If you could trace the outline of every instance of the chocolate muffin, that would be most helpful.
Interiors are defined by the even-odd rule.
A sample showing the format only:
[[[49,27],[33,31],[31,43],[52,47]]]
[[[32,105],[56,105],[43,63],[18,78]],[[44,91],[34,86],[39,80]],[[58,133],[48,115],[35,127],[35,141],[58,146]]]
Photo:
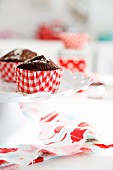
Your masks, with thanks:
[[[51,92],[53,93],[57,91],[59,87],[61,79],[63,72],[63,68],[58,66],[51,60],[46,59],[42,54],[41,56],[37,56],[32,58],[33,59],[29,59],[22,63],[17,66],[16,71],[16,80],[17,86],[19,91],[26,93],[44,92]]]
[[[42,56],[38,56],[31,58],[33,59],[29,59],[24,62],[18,66],[18,68],[27,70],[36,71],[46,71],[50,70],[48,71],[59,69],[59,67],[51,60],[50,59],[48,60],[43,56],[45,55],[40,55]]]
[[[15,78],[15,70],[18,65],[19,64],[20,64],[28,59],[30,59],[38,55],[37,54],[37,53],[31,51],[27,49],[24,49],[18,48],[8,53],[2,57],[0,59],[0,67],[1,79],[5,81],[11,82],[15,82],[16,81]]]
[[[1,56],[0,61],[11,62],[23,62],[27,60],[27,59],[31,59],[32,57],[37,56],[37,53],[31,51],[27,49],[24,49],[18,48],[8,53],[2,57]]]

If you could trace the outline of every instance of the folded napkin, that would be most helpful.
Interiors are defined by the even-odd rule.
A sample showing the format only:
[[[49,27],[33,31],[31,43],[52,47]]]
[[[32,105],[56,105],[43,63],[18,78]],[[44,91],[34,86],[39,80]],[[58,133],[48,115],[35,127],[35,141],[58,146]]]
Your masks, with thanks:
[[[77,122],[77,120],[73,118],[75,117],[70,117],[70,115],[61,116],[60,114],[56,112],[52,112],[52,113],[45,115],[44,116],[40,118],[40,135],[37,135],[37,143],[35,144],[20,144],[11,148],[7,148],[7,145],[5,148],[1,147],[0,148],[0,157],[1,169],[8,168],[10,169],[10,167],[15,166],[20,166],[29,165],[51,159],[61,156],[72,155],[74,155],[81,152],[88,153],[95,152],[102,148],[106,148],[108,147],[105,145],[100,143],[98,139],[97,138],[96,134],[93,129],[88,123],[84,122]],[[110,147],[112,147],[112,145],[107,146]]]

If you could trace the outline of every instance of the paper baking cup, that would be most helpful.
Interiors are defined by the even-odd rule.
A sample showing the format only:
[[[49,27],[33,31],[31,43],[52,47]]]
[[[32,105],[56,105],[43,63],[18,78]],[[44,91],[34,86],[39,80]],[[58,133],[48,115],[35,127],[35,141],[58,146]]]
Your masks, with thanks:
[[[27,70],[16,68],[16,78],[17,86],[19,90],[19,91],[27,93],[44,92],[43,91],[47,92],[51,92],[53,93],[57,91],[59,87],[61,79],[63,72],[63,67],[60,68],[60,69],[49,71],[35,71]]]
[[[19,63],[20,62],[10,62],[0,61],[0,69],[1,79],[3,79],[5,81],[12,82],[16,82],[15,75],[15,69]]]
[[[60,33],[60,40],[64,43],[65,47],[65,48],[76,49],[82,49],[88,40],[88,35],[85,33],[76,34],[72,33]]]

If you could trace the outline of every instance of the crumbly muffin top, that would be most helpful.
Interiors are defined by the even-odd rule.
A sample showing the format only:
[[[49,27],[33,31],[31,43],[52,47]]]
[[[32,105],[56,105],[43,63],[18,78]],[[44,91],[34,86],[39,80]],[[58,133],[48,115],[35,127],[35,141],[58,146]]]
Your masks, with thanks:
[[[44,57],[44,55],[40,55],[42,56],[38,56],[31,58],[33,59],[29,59],[22,63],[23,64],[18,65],[18,68],[27,70],[38,71],[42,71],[55,70],[60,68],[53,62],[53,61],[49,59],[49,60]]]
[[[15,49],[12,51],[8,53],[2,57],[1,56],[0,61],[13,62],[23,62],[27,60],[27,59],[31,59],[33,57],[37,56],[37,53],[34,52],[29,50],[30,49],[26,49],[18,48],[16,49]]]

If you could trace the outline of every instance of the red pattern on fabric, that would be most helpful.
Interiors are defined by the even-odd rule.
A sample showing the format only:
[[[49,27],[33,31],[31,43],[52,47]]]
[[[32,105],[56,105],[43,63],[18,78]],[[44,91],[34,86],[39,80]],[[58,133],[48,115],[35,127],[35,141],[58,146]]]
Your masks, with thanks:
[[[63,126],[59,126],[54,129],[55,134],[56,133],[59,133],[62,129],[64,126],[62,125]]]
[[[84,129],[82,130],[78,128],[77,128],[73,130],[70,134],[72,142],[72,143],[77,142],[79,142],[82,138],[83,140],[83,136],[85,132],[87,129]]]
[[[79,127],[84,127],[91,126],[85,122],[81,122],[78,126]]]
[[[48,151],[43,149],[40,151],[44,154],[50,154],[54,156],[56,155],[56,154],[50,151]]]
[[[106,149],[113,147],[113,144],[105,145],[107,144],[94,144],[97,146],[101,148]]]
[[[0,148],[0,153],[5,153],[3,154],[10,152],[16,152],[17,150],[17,148]],[[2,160],[0,160],[0,164],[6,163],[6,161]]]
[[[11,152],[15,152],[19,149],[15,148],[0,148],[0,153],[6,153]]]
[[[40,121],[43,122],[50,122],[54,120],[59,114],[55,112],[53,112],[51,113],[46,116],[41,118]]]
[[[62,141],[66,138],[67,134],[68,133],[65,133],[63,138],[59,141],[55,142],[52,142],[45,145],[50,145],[56,143],[58,143]],[[54,136],[55,136],[55,135],[54,134]],[[51,136],[51,138],[52,138],[52,137]]]
[[[37,163],[45,161],[44,160],[44,158],[43,157],[39,157],[37,158],[34,160],[32,160],[34,161],[29,164],[30,165]]]
[[[6,163],[6,161],[2,160],[0,160],[0,164]]]
[[[82,147],[80,150],[83,152],[91,152],[93,151],[89,148]]]

